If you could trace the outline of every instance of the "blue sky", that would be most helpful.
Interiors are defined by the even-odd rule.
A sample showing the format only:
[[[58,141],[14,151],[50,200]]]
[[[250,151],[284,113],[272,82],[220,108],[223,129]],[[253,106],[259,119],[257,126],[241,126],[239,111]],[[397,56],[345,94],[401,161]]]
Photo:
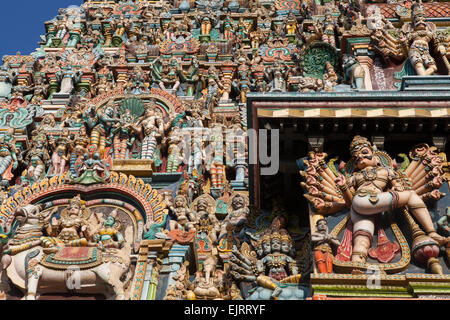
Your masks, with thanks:
[[[40,38],[39,36],[45,34],[44,22],[50,20],[58,14],[58,8],[66,8],[71,5],[81,5],[84,0],[13,0],[11,1],[1,0],[0,21],[0,58],[6,55],[14,55],[19,51],[24,55],[29,54],[37,48]]]

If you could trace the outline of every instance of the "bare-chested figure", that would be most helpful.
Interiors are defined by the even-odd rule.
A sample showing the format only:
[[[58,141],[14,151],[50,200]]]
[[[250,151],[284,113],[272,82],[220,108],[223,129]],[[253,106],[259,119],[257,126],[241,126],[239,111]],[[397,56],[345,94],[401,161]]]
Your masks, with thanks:
[[[142,132],[144,136],[142,143],[141,159],[153,159],[154,153],[156,149],[157,145],[157,138],[162,137],[164,133],[164,125],[162,117],[157,114],[153,102],[151,105],[147,107],[144,116],[139,120],[137,124],[134,128],[135,131],[139,136]]]
[[[382,212],[389,211],[406,206],[414,216],[427,234],[442,246],[449,242],[450,238],[445,238],[437,234],[428,210],[425,204],[418,194],[412,190],[406,190],[401,183],[399,176],[392,170],[386,167],[382,167],[374,153],[374,149],[370,142],[364,137],[356,136],[353,140],[350,147],[350,151],[355,163],[355,170],[348,182],[343,176],[337,177],[336,182],[343,194],[345,202],[351,209],[351,219],[353,223],[353,246],[352,261],[361,262],[366,262],[368,250],[371,246],[374,232],[377,215]]]

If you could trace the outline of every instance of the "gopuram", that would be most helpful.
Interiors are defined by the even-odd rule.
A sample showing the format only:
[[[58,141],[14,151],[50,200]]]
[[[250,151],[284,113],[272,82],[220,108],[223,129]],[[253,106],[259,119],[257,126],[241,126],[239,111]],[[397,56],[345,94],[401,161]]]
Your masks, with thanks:
[[[53,20],[47,21],[37,49],[29,55],[4,56],[0,72],[0,300],[106,299],[131,300],[238,300],[415,299],[450,299],[450,166],[447,158],[450,123],[450,3],[445,1],[375,0],[182,0],[156,1],[87,0],[59,10]]]

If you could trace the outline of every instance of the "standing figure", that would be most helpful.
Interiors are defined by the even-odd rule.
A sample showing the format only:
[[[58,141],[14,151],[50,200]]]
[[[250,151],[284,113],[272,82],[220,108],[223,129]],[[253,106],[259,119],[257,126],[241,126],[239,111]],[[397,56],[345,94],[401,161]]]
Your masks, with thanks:
[[[224,149],[224,141],[223,137],[225,132],[223,131],[226,127],[224,123],[224,118],[219,115],[215,117],[215,121],[211,123],[210,127],[211,133],[211,143],[212,149],[214,153],[212,158],[210,162],[209,169],[211,178],[212,188],[216,188],[219,189],[223,188],[225,181]]]
[[[133,124],[134,119],[129,109],[126,109],[124,113],[121,116],[119,121],[112,130],[112,134],[114,135],[114,159],[126,159],[128,150],[132,147],[135,141],[135,137],[132,130]]]
[[[336,37],[337,33],[339,30],[336,20],[332,17],[332,12],[329,8],[325,13],[325,18],[323,22],[322,21],[321,32],[322,33],[321,40],[324,42],[329,44],[333,47],[336,47]]]
[[[328,233],[328,227],[326,219],[319,219],[316,224],[316,232],[311,235],[311,240],[314,244],[314,256],[317,267],[320,273],[332,273],[333,267],[333,263],[332,246],[338,247],[340,244],[339,240],[336,237],[332,236]]]
[[[61,136],[56,139],[56,141],[52,139],[49,142],[50,146],[53,147],[52,162],[52,167],[50,173],[53,176],[58,175],[62,175],[65,171],[66,163],[69,159],[68,156],[70,152],[72,147],[71,142],[69,131],[67,128],[63,128]]]
[[[446,56],[446,49],[439,41],[436,30],[436,26],[432,23],[426,21],[426,12],[421,4],[416,3],[412,9],[412,22],[404,25],[402,29],[403,37],[401,41],[404,46],[409,49],[408,53],[408,57],[415,70],[418,75],[433,75],[437,70],[436,62],[432,56],[430,50],[430,45],[442,58],[442,59],[448,63]]]
[[[22,184],[26,181],[31,185],[44,177],[46,173],[46,169],[49,164],[50,160],[50,156],[47,150],[46,145],[45,137],[39,136],[33,143],[32,148],[25,154],[24,161],[27,166],[27,170],[23,172],[22,179]]]
[[[323,76],[324,91],[328,92],[333,91],[338,82],[338,76],[335,71],[333,66],[328,60],[325,64],[325,72]]]
[[[174,127],[170,133],[167,140],[168,148],[168,157],[166,169],[166,173],[173,173],[178,172],[181,163],[183,162],[184,158],[181,153],[183,141],[183,137],[181,131],[178,127]]]
[[[73,176],[77,176],[77,172],[75,169],[75,164],[77,160],[79,158],[84,156],[87,152],[87,148],[90,142],[90,140],[87,134],[85,126],[81,126],[78,134],[75,138],[73,142],[73,146],[70,159],[70,171]]]
[[[375,229],[376,218],[380,213],[407,206],[429,237],[436,241],[441,247],[450,242],[450,238],[445,238],[437,234],[427,207],[421,197],[413,190],[406,190],[399,176],[391,168],[383,167],[380,162],[371,143],[364,137],[356,136],[349,147],[355,167],[353,173],[348,179],[341,175],[335,180],[343,195],[345,202],[351,209],[351,219],[353,223],[353,247],[351,260],[355,262],[366,262],[368,251],[371,246]]]
[[[288,67],[284,64],[279,61],[280,60],[275,60],[275,61],[272,67],[267,69],[265,72],[267,78],[270,79],[271,83],[271,92],[286,92],[287,88],[287,79],[290,71]]]
[[[142,141],[141,159],[153,159],[157,145],[157,139],[162,137],[164,134],[164,123],[162,117],[158,116],[155,109],[154,100],[149,107],[148,105],[146,109],[144,115],[132,129],[139,135],[143,135],[144,137]]]
[[[84,118],[89,127],[93,127],[91,134],[91,145],[96,146],[101,158],[104,156],[105,149],[107,144],[111,146],[111,130],[114,124],[118,123],[120,119],[116,118],[114,110],[112,106],[108,105],[95,111],[95,109],[91,108],[91,112],[84,113]]]
[[[0,137],[0,173],[3,181],[9,181],[13,178],[11,171],[17,169],[18,165],[17,152],[14,139],[10,140],[4,135]]]

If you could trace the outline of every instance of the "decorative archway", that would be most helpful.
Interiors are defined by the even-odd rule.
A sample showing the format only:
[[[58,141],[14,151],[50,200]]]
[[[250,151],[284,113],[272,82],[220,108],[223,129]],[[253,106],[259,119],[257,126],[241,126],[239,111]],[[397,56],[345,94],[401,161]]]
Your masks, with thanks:
[[[12,197],[8,198],[0,208],[0,222],[4,229],[9,230],[15,218],[15,212],[18,207],[30,204],[41,204],[44,210],[54,207],[59,207],[69,204],[69,199],[78,194],[86,201],[86,207],[98,208],[99,206],[119,209],[124,216],[128,216],[133,226],[134,231],[134,242],[139,244],[142,239],[144,224],[148,222],[152,222],[161,223],[164,219],[168,212],[163,196],[142,180],[130,175],[130,176],[121,173],[111,172],[111,176],[108,182],[88,186],[76,184],[70,184],[68,175],[58,176],[49,179],[47,178],[32,185],[16,191]]]
[[[96,109],[101,108],[108,104],[118,103],[127,99],[139,99],[144,102],[148,100],[154,99],[158,108],[160,109],[164,117],[172,114],[181,113],[184,111],[181,101],[175,96],[161,89],[157,88],[151,88],[149,93],[137,95],[129,94],[125,93],[124,88],[120,88],[110,92],[92,99],[89,103],[90,106]]]

